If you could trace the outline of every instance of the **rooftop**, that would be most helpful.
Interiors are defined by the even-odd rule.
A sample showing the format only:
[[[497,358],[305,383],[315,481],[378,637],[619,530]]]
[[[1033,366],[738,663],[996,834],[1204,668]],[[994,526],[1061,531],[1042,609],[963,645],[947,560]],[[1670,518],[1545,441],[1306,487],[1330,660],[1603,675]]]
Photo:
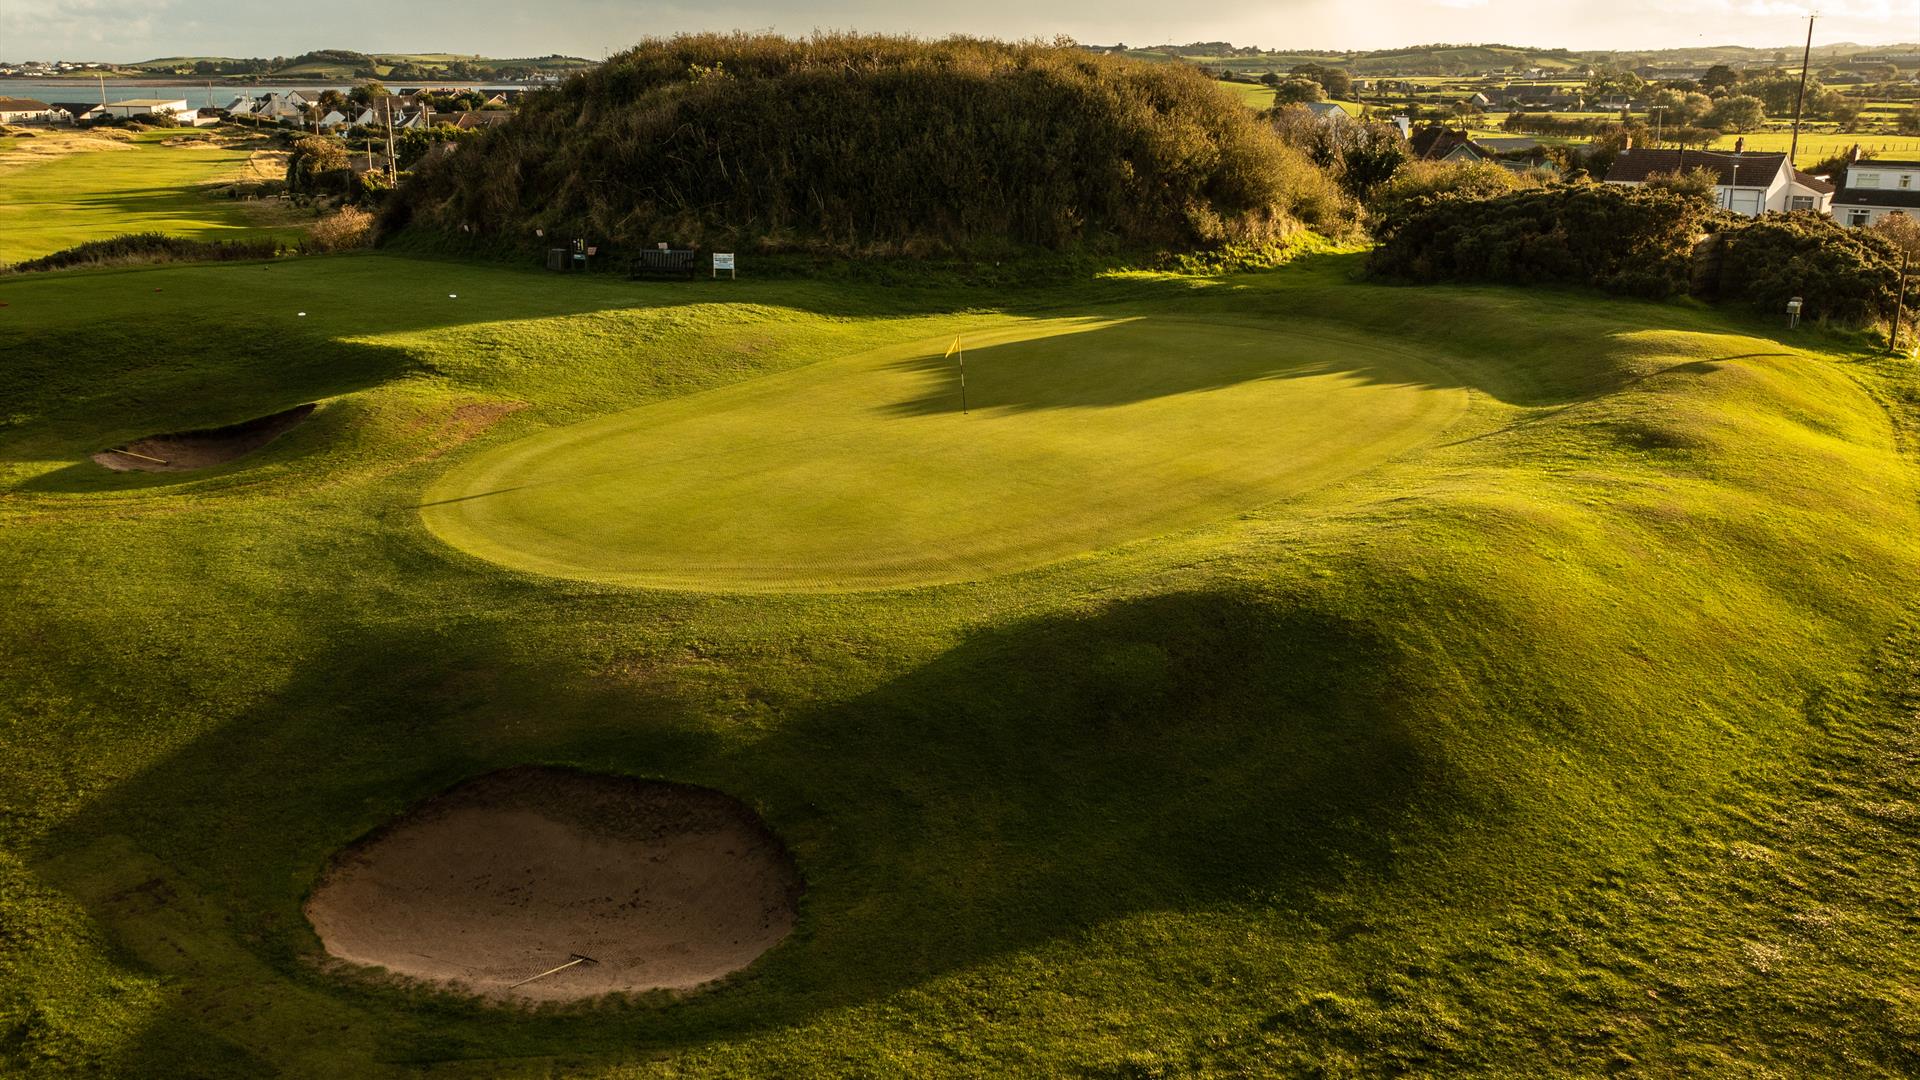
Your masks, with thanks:
[[[1782,153],[1729,153],[1691,150],[1629,149],[1619,152],[1605,179],[1610,182],[1645,182],[1650,176],[1704,169],[1717,174],[1717,184],[1730,187],[1766,187],[1780,170],[1787,157]]]

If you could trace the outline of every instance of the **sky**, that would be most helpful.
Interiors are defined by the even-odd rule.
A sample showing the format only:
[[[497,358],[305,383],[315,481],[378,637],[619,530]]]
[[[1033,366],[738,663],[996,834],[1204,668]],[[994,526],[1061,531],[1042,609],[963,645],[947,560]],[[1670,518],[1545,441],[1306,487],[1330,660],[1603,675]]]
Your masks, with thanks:
[[[1347,0],[1214,0],[1189,6],[1158,0],[969,0],[941,3],[889,3],[882,0],[832,0],[805,4],[783,0],[458,0],[337,0],[316,4],[236,4],[228,0],[68,0],[50,5],[0,0],[0,60],[77,59],[132,61],[172,55],[289,56],[320,47],[372,52],[452,52],[511,57],[558,53],[596,58],[645,37],[694,30],[765,30],[802,35],[818,29],[852,29],[936,36],[958,33],[1005,38],[1069,36],[1084,43],[1145,45],[1219,40],[1277,48],[1370,49],[1433,42],[1498,43],[1579,49],[1660,48],[1726,44],[1784,48],[1802,40],[1808,8],[1819,8],[1815,42],[1876,44],[1920,41],[1920,0]]]

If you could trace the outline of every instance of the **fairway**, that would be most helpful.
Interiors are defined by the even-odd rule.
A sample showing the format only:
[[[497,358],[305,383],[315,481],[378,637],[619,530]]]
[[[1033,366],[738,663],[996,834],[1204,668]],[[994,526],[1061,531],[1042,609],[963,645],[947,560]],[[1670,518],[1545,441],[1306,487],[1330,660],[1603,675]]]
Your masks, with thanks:
[[[231,178],[258,178],[250,163],[253,153],[244,147],[204,144],[166,146],[157,139],[175,137],[175,133],[154,133],[137,141],[87,140],[58,132],[36,136],[33,149],[52,140],[66,140],[76,149],[59,155],[26,154],[26,145],[11,151],[19,156],[0,169],[0,264],[29,260],[88,241],[132,233],[157,232],[204,241],[252,238],[265,233],[291,240],[300,231],[278,201],[245,202],[216,196],[201,186]]]
[[[429,527],[453,544],[507,565],[552,575],[678,589],[820,590],[884,587],[979,579],[1210,521],[1351,476],[1431,438],[1465,409],[1465,391],[1450,388],[1421,357],[1318,329],[1164,317],[1008,320],[964,337],[969,410],[963,413],[956,365],[946,337],[866,352],[685,399],[650,405],[536,435],[481,456],[430,487],[422,506]]]

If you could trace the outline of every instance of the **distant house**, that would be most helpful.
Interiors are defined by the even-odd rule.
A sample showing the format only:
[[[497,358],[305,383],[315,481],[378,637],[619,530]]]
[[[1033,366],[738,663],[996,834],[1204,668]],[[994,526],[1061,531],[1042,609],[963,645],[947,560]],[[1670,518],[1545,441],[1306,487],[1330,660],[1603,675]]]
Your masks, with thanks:
[[[513,118],[513,112],[504,110],[488,110],[486,111],[468,111],[457,114],[457,118],[451,121],[454,126],[462,130],[472,130],[480,128],[499,126]],[[449,122],[436,115],[436,123]]]
[[[1491,105],[1493,101],[1484,93],[1480,92],[1476,92],[1465,99],[1468,104],[1481,108],[1485,108]]]
[[[1703,168],[1715,176],[1718,206],[1750,218],[1769,211],[1784,212],[1791,209],[1795,183],[1794,171],[1788,165],[1785,153],[1743,153],[1743,139],[1732,153],[1704,151],[1640,149],[1630,147],[1619,152],[1605,179],[1607,183],[1639,186],[1655,175],[1686,173]]]
[[[345,126],[350,122],[348,117],[338,110],[329,110],[317,123],[320,128],[331,130],[331,129]]]
[[[1349,121],[1350,117],[1346,110],[1336,103],[1323,101],[1304,103],[1306,109],[1322,122],[1338,126]],[[493,115],[511,115],[497,113]]]
[[[52,106],[45,102],[30,98],[0,97],[0,123],[13,124],[36,123],[48,123],[52,118]]]
[[[101,117],[107,115],[100,104],[88,102],[71,103],[67,102],[61,102],[50,105],[51,118],[54,123],[74,125],[78,126],[88,124]]]
[[[1839,188],[1832,196],[1830,215],[1848,226],[1868,226],[1894,214],[1920,214],[1920,161],[1861,158],[1856,146],[1852,152]]]
[[[143,115],[169,116],[182,123],[191,124],[197,122],[197,110],[189,107],[185,99],[156,99],[132,99],[104,104],[101,108],[109,115],[125,118]]]

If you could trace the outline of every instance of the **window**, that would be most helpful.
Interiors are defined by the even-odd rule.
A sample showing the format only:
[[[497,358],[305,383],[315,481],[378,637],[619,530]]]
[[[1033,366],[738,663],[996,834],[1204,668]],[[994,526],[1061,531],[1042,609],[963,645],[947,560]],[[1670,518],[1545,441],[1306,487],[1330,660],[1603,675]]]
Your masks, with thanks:
[[[1849,212],[1848,219],[1848,225],[1856,227],[1864,226],[1868,224],[1871,216],[1869,211],[1861,210],[1854,210]]]
[[[1801,211],[1812,210],[1814,205],[1814,199],[1810,196],[1792,196],[1790,200],[1790,210],[1797,211]]]
[[[1913,180],[1913,174],[1907,173],[1899,175],[1899,187],[1902,189],[1911,189]]]
[[[1853,185],[1862,188],[1878,188],[1880,184],[1880,173],[1860,173],[1855,176]]]

